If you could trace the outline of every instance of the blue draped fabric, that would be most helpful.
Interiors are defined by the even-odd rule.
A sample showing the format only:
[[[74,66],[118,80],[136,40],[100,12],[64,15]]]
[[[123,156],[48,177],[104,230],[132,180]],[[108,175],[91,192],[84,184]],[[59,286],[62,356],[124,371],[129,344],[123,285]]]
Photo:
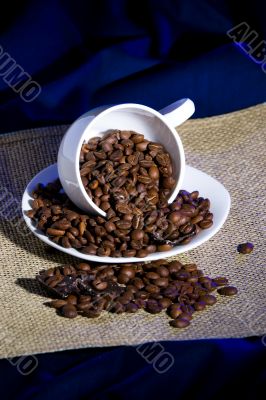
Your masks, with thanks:
[[[239,22],[246,21],[263,41],[265,37],[265,3],[255,0],[249,6],[242,3],[239,7],[231,1],[183,0],[128,0],[61,1],[57,0],[33,1],[7,5],[1,12],[0,45],[41,87],[41,93],[34,101],[27,103],[0,78],[0,132],[51,124],[69,123],[93,106],[123,102],[137,102],[159,109],[182,97],[191,97],[196,105],[195,117],[203,117],[232,111],[265,101],[266,95],[266,75],[261,68],[236,46],[226,32]]]
[[[160,374],[154,370],[153,365],[146,362],[134,347],[116,347],[101,349],[84,349],[41,355],[37,355],[38,366],[33,373],[23,377],[8,361],[0,361],[1,383],[1,392],[5,394],[4,399],[32,400],[56,399],[73,400],[79,399],[94,400],[129,400],[199,399],[207,400],[233,398],[233,389],[237,398],[247,400],[255,400],[263,398],[266,378],[265,358],[266,350],[261,341],[255,338],[244,339],[188,341],[174,342],[162,342],[164,349],[172,354],[175,360],[173,365],[167,372]]]

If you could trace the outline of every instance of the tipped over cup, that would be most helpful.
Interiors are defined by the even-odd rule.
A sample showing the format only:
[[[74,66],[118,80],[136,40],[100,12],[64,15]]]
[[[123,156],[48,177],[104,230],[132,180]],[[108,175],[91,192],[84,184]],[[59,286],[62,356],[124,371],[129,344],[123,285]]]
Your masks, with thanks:
[[[185,158],[183,146],[180,138],[175,128],[191,117],[195,110],[194,103],[189,99],[181,99],[159,111],[159,112],[149,107],[139,104],[128,103],[111,106],[107,106],[99,107],[88,112],[77,119],[70,127],[65,134],[61,142],[58,154],[58,169],[59,177],[65,192],[74,204],[81,209],[90,214],[106,216],[106,212],[96,205],[93,200],[87,193],[81,179],[80,170],[80,156],[82,145],[94,137],[101,137],[108,131],[113,130],[128,130],[143,134],[145,139],[154,142],[160,143],[170,155],[173,169],[172,176],[175,182],[168,199],[168,203],[172,203],[176,197],[182,185],[185,169]]]

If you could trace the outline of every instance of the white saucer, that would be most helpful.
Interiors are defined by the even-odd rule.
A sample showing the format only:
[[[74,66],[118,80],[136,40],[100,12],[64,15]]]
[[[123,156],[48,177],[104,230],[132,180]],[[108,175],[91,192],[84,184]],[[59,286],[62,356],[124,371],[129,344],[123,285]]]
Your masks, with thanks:
[[[184,179],[182,188],[190,192],[198,190],[201,197],[209,198],[211,202],[211,211],[214,215],[214,222],[211,228],[201,231],[189,244],[177,246],[166,252],[159,252],[153,253],[144,258],[128,257],[123,258],[101,257],[94,255],[86,255],[73,248],[64,248],[58,245],[53,242],[39,230],[34,226],[34,222],[24,213],[31,208],[32,192],[39,183],[46,184],[58,178],[57,164],[53,164],[40,172],[32,179],[25,190],[22,200],[22,210],[25,221],[31,231],[41,240],[47,244],[59,250],[76,257],[86,260],[104,263],[129,263],[143,261],[150,261],[181,254],[197,247],[208,240],[219,231],[226,220],[229,213],[231,200],[228,192],[222,184],[215,179],[203,172],[190,166],[186,166]]]

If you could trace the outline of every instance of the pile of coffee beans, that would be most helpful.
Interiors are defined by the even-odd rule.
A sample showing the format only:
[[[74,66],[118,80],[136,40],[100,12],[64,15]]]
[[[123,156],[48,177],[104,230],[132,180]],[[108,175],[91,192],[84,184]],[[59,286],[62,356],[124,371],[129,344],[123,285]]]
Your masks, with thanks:
[[[142,309],[151,314],[155,314],[165,311],[171,319],[168,323],[175,328],[184,328],[191,324],[194,313],[203,310],[207,307],[215,304],[217,300],[213,293],[216,289],[220,295],[229,296],[237,294],[236,287],[228,286],[228,279],[224,277],[211,278],[205,275],[198,269],[196,264],[182,264],[178,261],[160,260],[148,263],[120,264],[105,265],[81,263],[76,266],[65,265],[43,271],[36,277],[56,299],[48,303],[57,310],[59,314],[68,318],[74,318],[79,315],[90,318],[99,317],[104,310],[113,313],[134,313]]]
[[[83,144],[80,155],[80,173],[83,184],[87,193],[92,199],[94,203],[106,212],[111,208],[121,213],[139,215],[154,210],[161,204],[167,204],[167,201],[175,184],[175,180],[172,176],[173,170],[171,159],[169,154],[164,148],[162,144],[149,141],[144,138],[144,135],[128,130],[113,130],[101,137],[95,137]]]
[[[66,248],[74,248],[85,254],[101,256],[120,257],[137,257],[144,258],[151,253],[168,251],[177,245],[189,243],[201,230],[210,228],[213,223],[213,215],[210,211],[210,200],[199,196],[199,192],[195,191],[191,193],[181,190],[173,203],[169,205],[166,199],[161,199],[154,210],[138,212],[139,208],[135,206],[129,212],[127,204],[117,203],[115,208],[108,208],[106,217],[86,215],[73,204],[62,190],[61,182],[58,180],[47,185],[39,184],[33,193],[32,209],[26,214],[35,221],[37,227],[54,242]]]

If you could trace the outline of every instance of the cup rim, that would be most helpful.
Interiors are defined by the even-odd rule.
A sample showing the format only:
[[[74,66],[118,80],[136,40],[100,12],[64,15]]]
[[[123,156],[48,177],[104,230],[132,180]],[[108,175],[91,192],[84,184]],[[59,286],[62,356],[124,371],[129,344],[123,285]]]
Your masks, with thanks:
[[[79,188],[84,198],[91,207],[102,216],[105,217],[106,213],[101,208],[96,205],[86,192],[81,179],[79,165],[80,150],[84,141],[86,134],[100,118],[111,112],[121,109],[135,108],[141,110],[149,112],[153,115],[160,119],[167,127],[171,132],[177,142],[177,146],[179,150],[180,166],[178,180],[172,193],[168,200],[169,203],[173,202],[177,195],[181,184],[183,182],[185,171],[185,157],[183,145],[178,133],[174,127],[170,126],[165,116],[159,112],[148,106],[136,103],[123,103],[108,107],[102,111],[101,111],[88,123],[86,127],[83,131],[81,135],[76,149],[75,162],[75,172],[77,179]]]

